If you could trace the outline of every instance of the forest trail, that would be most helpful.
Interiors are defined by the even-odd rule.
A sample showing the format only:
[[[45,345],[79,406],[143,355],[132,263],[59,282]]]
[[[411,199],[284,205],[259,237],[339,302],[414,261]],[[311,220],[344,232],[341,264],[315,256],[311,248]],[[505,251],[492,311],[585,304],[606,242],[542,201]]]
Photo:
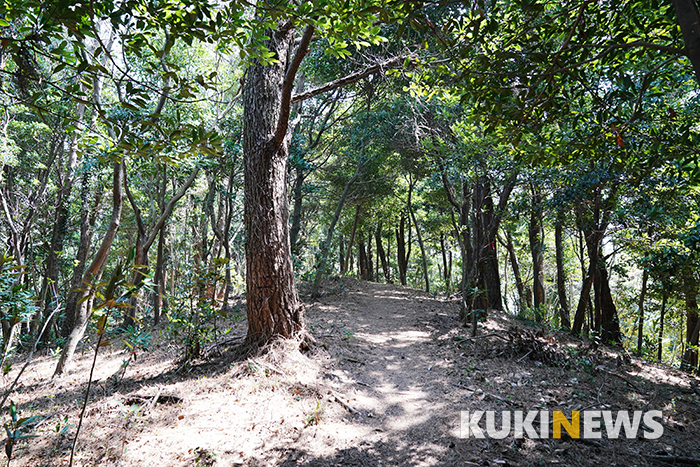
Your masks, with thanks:
[[[130,365],[119,385],[110,380],[126,357],[117,347],[99,354],[94,386],[78,445],[76,465],[123,466],[412,466],[659,465],[652,456],[691,457],[700,455],[700,394],[689,385],[699,381],[675,370],[653,365],[560,333],[538,329],[499,312],[480,325],[477,340],[457,320],[457,302],[437,299],[413,288],[343,279],[328,282],[320,299],[307,300],[308,327],[318,343],[310,352],[300,353],[295,342],[280,343],[265,354],[234,362],[230,350],[188,366],[177,365],[178,343],[168,339],[163,328],[153,330],[153,346]],[[460,410],[561,410],[566,413],[583,408],[609,410],[662,410],[665,430],[662,439],[608,440],[534,439],[459,439]],[[38,415],[44,417],[34,432],[40,436],[18,446],[12,466],[66,466],[91,362],[90,350],[79,356],[76,367],[58,381],[49,379],[56,359],[44,356],[31,365],[14,397],[23,416]],[[237,321],[227,336],[244,336],[245,322]]]
[[[322,376],[333,389],[344,396],[345,401],[354,413],[320,424],[314,434],[327,438],[337,448],[330,452],[315,452],[315,443],[309,443],[306,452],[293,461],[304,463],[304,457],[318,457],[311,465],[423,465],[450,464],[459,457],[454,450],[454,442],[459,436],[459,401],[462,396],[455,388],[448,375],[453,371],[455,354],[442,348],[450,339],[451,329],[457,324],[455,304],[429,298],[421,292],[411,288],[375,283],[350,284],[348,292],[341,300],[330,298],[314,305],[309,312],[310,323],[320,341],[334,340],[330,348],[331,357],[339,364]],[[305,447],[296,447],[298,454]]]

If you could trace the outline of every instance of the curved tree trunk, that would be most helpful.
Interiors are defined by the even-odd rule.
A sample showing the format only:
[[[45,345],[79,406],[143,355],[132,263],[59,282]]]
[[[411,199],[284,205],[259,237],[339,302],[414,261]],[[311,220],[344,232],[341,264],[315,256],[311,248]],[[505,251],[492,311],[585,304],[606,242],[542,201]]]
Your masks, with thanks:
[[[83,283],[92,284],[98,281],[101,275],[112,244],[119,228],[123,204],[122,178],[123,174],[123,162],[114,163],[113,174],[113,210],[110,223],[99,248],[83,277]],[[85,287],[78,297],[74,325],[72,330],[68,337],[55,370],[54,376],[63,374],[71,361],[78,343],[82,338],[89,322],[94,296],[94,290],[90,287]]]
[[[408,200],[408,208],[411,219],[416,231],[418,243],[421,251],[422,265],[425,287],[426,292],[430,294],[430,284],[428,272],[427,258],[423,241],[421,233],[415,215],[412,205],[411,201],[412,187],[412,183],[409,189]]]
[[[357,179],[360,173],[361,165],[358,164],[357,168],[353,176],[346,184],[340,198],[326,236],[320,247],[320,258],[314,281],[314,288],[316,289],[319,285],[321,281],[325,276],[326,272],[326,266],[333,234],[346,200],[350,188]],[[344,272],[341,263],[341,273]],[[341,245],[341,255],[343,249]],[[292,224],[294,227],[294,222]],[[292,243],[293,248],[294,243]]]

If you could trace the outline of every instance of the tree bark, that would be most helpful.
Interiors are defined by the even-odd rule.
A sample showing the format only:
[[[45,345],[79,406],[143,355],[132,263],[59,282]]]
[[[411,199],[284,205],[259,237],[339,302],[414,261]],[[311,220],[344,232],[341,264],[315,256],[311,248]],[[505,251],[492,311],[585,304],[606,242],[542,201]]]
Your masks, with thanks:
[[[542,321],[545,304],[545,295],[543,275],[544,259],[544,238],[542,224],[542,196],[537,189],[531,184],[532,196],[532,203],[529,227],[529,242],[532,259],[533,275],[533,310],[535,319],[538,323]]]
[[[659,362],[662,362],[663,348],[663,336],[666,307],[668,293],[666,288],[663,288],[662,295],[662,302],[660,314],[659,329],[658,335],[657,358]]]
[[[642,283],[639,300],[638,306],[639,314],[638,331],[637,342],[637,355],[641,356],[643,344],[644,318],[644,307],[649,275],[647,268],[643,272]]]
[[[695,74],[696,80],[700,85],[700,11],[695,0],[672,0],[676,14],[677,21],[681,29],[685,45],[685,49],[693,67]]]
[[[440,242],[441,250],[443,265],[443,278],[445,282],[446,290],[447,295],[450,296],[451,284],[451,251],[448,250],[446,245],[444,232],[440,234]],[[448,253],[449,255],[449,262],[448,259]]]
[[[351,261],[352,255],[352,251],[359,221],[361,210],[360,204],[356,206],[354,219],[350,237],[349,239],[347,248],[345,254],[344,264],[344,268],[341,272],[341,275],[346,273],[352,266]]]
[[[414,226],[417,234],[417,238],[421,252],[422,263],[422,267],[424,279],[426,293],[430,293],[430,283],[429,279],[428,270],[427,258],[423,241],[419,226],[416,219],[411,200],[413,184],[411,183],[409,188],[408,199],[408,208],[411,219]]]
[[[346,184],[339,200],[333,217],[330,224],[325,238],[320,247],[320,258],[315,277],[314,284],[316,289],[326,274],[326,266],[333,234],[336,225],[339,219],[349,191],[351,186],[357,179],[360,173],[361,165],[358,164],[357,168],[353,176]],[[341,274],[344,273],[343,269],[343,264],[341,264]],[[294,221],[291,225],[294,226]],[[355,223],[354,230],[356,227]]]
[[[399,277],[401,285],[407,285],[407,274],[408,264],[410,257],[410,239],[407,247],[405,238],[406,226],[406,216],[402,213],[396,233],[397,245],[397,261],[399,272]],[[410,224],[408,228],[410,229]]]
[[[600,307],[600,331],[602,340],[607,343],[614,343],[617,345],[622,345],[622,335],[618,319],[617,310],[613,300],[609,283],[609,275],[605,266],[605,262],[602,259],[598,264],[598,269],[594,286],[596,293],[597,300]]]
[[[688,372],[696,372],[698,368],[698,352],[697,350],[700,327],[700,319],[698,313],[698,303],[697,299],[698,291],[698,286],[694,283],[689,284],[685,284],[686,322],[685,349],[681,364],[681,369]]]
[[[102,191],[99,187],[95,195],[94,207],[90,210],[88,196],[89,186],[89,174],[86,172],[83,176],[81,184],[81,195],[80,238],[74,266],[70,284],[70,290],[66,301],[65,314],[65,318],[61,327],[61,336],[67,338],[75,326],[76,314],[80,293],[76,290],[85,286],[82,283],[85,267],[91,244],[92,230],[96,222],[99,207],[102,197]]]
[[[557,293],[558,297],[561,326],[567,329],[571,329],[570,314],[570,309],[566,289],[566,285],[567,279],[564,264],[563,233],[563,229],[565,218],[564,211],[559,211],[555,227],[555,245],[556,257],[557,279]]]
[[[245,185],[244,213],[247,237],[246,248],[246,276],[248,327],[246,343],[253,346],[263,345],[275,338],[293,337],[304,329],[303,310],[295,287],[289,229],[289,214],[286,184],[290,135],[288,131],[292,91],[296,74],[313,35],[314,27],[308,27],[293,58],[289,61],[294,40],[294,29],[291,22],[280,22],[276,29],[267,31],[265,45],[277,60],[271,64],[263,65],[256,61],[248,68],[243,93],[243,142]]]
[[[383,246],[381,234],[382,230],[382,222],[380,221],[375,232],[375,240],[378,254],[385,280],[389,284],[393,283],[391,276],[389,267],[387,263],[387,256]]]
[[[509,258],[518,295],[518,308],[521,312],[528,304],[528,298],[527,300],[525,289],[520,271],[520,267],[517,258],[517,256],[511,234],[509,231],[505,231],[506,240],[505,245]]]
[[[112,244],[119,228],[123,204],[123,197],[122,180],[124,168],[123,162],[115,162],[113,170],[113,210],[109,226],[105,233],[101,245],[83,277],[84,284],[95,284],[100,278]],[[85,287],[78,295],[74,326],[67,339],[54,373],[54,376],[63,374],[71,361],[78,343],[82,338],[89,322],[95,290],[91,287]]]

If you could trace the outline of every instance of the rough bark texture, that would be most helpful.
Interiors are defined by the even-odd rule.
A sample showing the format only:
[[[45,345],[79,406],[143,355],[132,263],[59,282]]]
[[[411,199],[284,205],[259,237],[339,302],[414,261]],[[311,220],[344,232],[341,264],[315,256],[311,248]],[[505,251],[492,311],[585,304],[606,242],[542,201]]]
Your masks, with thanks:
[[[288,59],[294,40],[293,28],[289,22],[266,34],[271,38],[265,44],[278,61],[266,66],[256,63],[248,68],[244,89],[243,141],[245,185],[246,267],[248,330],[246,342],[252,345],[261,345],[277,337],[291,337],[303,330],[303,310],[295,287],[288,222],[289,215],[286,185],[289,140],[287,133],[292,84],[295,71],[291,63],[288,70]],[[303,42],[297,54],[304,53]],[[307,48],[309,38],[305,37]]]

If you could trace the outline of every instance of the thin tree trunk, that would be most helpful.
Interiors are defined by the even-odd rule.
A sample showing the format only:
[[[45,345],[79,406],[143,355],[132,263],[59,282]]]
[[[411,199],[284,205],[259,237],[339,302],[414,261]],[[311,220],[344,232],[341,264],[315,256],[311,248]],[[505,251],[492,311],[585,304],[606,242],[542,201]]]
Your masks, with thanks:
[[[410,252],[410,239],[408,249],[405,240],[406,224],[406,216],[402,213],[396,233],[397,245],[397,260],[399,271],[399,276],[401,285],[407,285],[407,271]]]
[[[104,236],[100,247],[83,277],[83,282],[89,284],[95,284],[100,278],[112,244],[119,228],[123,204],[122,178],[124,169],[123,162],[114,163],[113,174],[113,211],[109,226]],[[54,376],[63,374],[71,361],[78,343],[82,338],[89,322],[94,296],[94,290],[90,287],[86,287],[79,295],[73,328],[67,339],[54,373]]]
[[[663,347],[663,336],[665,315],[666,309],[667,297],[668,293],[665,287],[662,293],[662,304],[661,308],[659,326],[658,339],[657,360],[662,363]]]
[[[695,372],[698,368],[698,353],[697,349],[698,343],[698,336],[700,329],[700,319],[698,313],[698,304],[697,300],[698,288],[694,283],[686,284],[685,290],[686,316],[685,351],[681,363],[681,369],[690,372]],[[693,281],[693,279],[688,280]]]
[[[154,292],[154,323],[159,325],[160,318],[162,313],[164,302],[163,296],[165,291],[164,257],[165,229],[164,225],[160,230],[158,238],[157,255],[154,277],[155,288]]]
[[[559,211],[555,227],[555,246],[556,256],[557,278],[557,289],[561,326],[567,329],[571,329],[570,316],[570,310],[566,290],[566,284],[567,280],[564,265],[563,234],[563,229],[565,218],[564,211]]]
[[[448,252],[446,246],[445,237],[444,233],[440,233],[440,241],[441,251],[443,263],[443,278],[445,282],[447,296],[451,295],[450,294],[451,288],[451,251],[449,252],[450,256],[449,263],[447,258]]]
[[[412,206],[411,199],[413,184],[412,186],[412,182],[409,188],[408,199],[408,208],[411,219],[414,226],[417,234],[417,238],[421,252],[422,262],[422,267],[426,292],[430,294],[430,283],[429,279],[428,270],[427,258],[423,241],[419,226],[416,219],[414,211]]]
[[[543,277],[544,255],[544,238],[542,224],[542,197],[532,184],[532,204],[529,227],[529,241],[532,258],[533,276],[533,289],[534,301],[533,305],[535,318],[537,322],[541,322],[543,318],[543,313],[545,305],[545,294]]]
[[[504,231],[506,239],[505,247],[508,253],[516,287],[519,301],[518,306],[519,311],[522,311],[524,307],[528,306],[528,300],[526,296],[525,288],[520,271],[520,269],[512,237],[509,231]]]
[[[92,230],[96,222],[98,212],[102,197],[102,190],[98,187],[95,197],[94,205],[91,211],[89,204],[88,198],[89,184],[89,174],[86,172],[83,176],[81,190],[80,240],[70,283],[70,288],[66,302],[65,313],[65,317],[61,329],[61,336],[67,338],[75,327],[76,313],[79,298],[81,294],[78,290],[85,286],[82,283],[85,267],[91,244]]]
[[[366,261],[367,281],[374,281],[374,266],[372,260],[373,256],[372,247],[372,233],[370,229],[367,235],[366,252]]]
[[[344,265],[346,269],[341,271],[341,275],[346,273],[352,267],[351,262],[352,254],[352,250],[357,230],[361,209],[360,205],[357,205],[356,207],[354,219],[352,229],[345,255]]]
[[[649,274],[647,268],[643,272],[642,283],[639,300],[638,306],[639,314],[638,333],[637,340],[637,355],[641,356],[643,344],[644,318],[644,307],[646,294],[647,290],[648,278]]]
[[[335,227],[339,219],[349,191],[351,186],[357,179],[360,173],[361,165],[358,164],[357,168],[353,176],[346,184],[339,200],[333,217],[325,238],[320,248],[320,258],[315,277],[314,284],[316,289],[326,274],[326,267],[332,239]],[[341,265],[341,274],[345,272],[342,263]],[[356,221],[353,228],[353,233],[356,228]]]
[[[377,248],[377,252],[384,276],[387,283],[389,284],[393,283],[391,276],[389,267],[387,263],[387,256],[385,251],[383,247],[381,235],[382,229],[382,222],[380,221],[375,232],[375,240]]]

